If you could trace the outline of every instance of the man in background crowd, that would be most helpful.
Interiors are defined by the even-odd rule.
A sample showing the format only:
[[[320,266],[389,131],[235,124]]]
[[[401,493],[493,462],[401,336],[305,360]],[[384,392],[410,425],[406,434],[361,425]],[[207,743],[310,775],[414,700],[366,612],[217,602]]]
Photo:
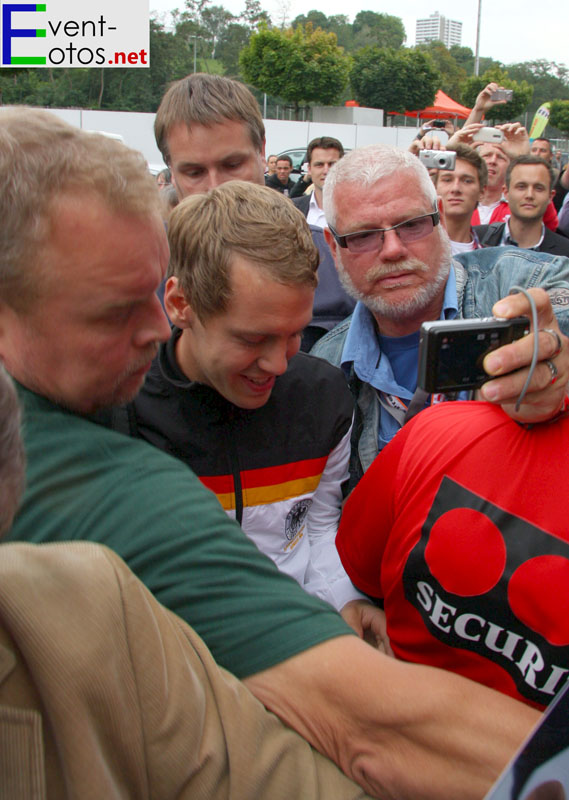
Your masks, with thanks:
[[[446,230],[449,236],[452,255],[477,249],[480,245],[477,234],[471,226],[472,215],[478,204],[481,194],[485,188],[488,177],[486,162],[475,149],[460,143],[455,146],[456,162],[454,170],[436,170],[433,176],[438,195],[442,200]]]
[[[560,175],[560,169],[554,159],[551,143],[546,137],[538,137],[532,140],[530,148],[530,154],[543,159],[550,167],[552,171],[552,188],[555,188]]]
[[[552,187],[552,171],[549,163],[538,156],[531,155],[520,157],[511,162],[506,173],[506,183],[505,196],[511,213],[504,221],[486,225],[477,226],[475,230],[483,247],[509,245],[557,255],[569,256],[569,239],[552,232],[543,223],[543,216],[554,194]]]
[[[294,199],[295,204],[307,219],[309,224],[322,228],[326,227],[326,222],[322,206],[322,191],[326,177],[330,168],[344,155],[344,150],[340,141],[332,137],[325,136],[314,139],[309,143],[306,156],[308,165],[307,175],[310,179],[314,190],[308,194],[301,193],[307,187],[303,176],[299,179],[291,195]]]
[[[265,180],[265,185],[280,192],[285,195],[289,196],[295,184],[290,178],[290,174],[292,170],[292,159],[287,155],[282,155],[277,158],[276,169],[276,174],[270,177]]]
[[[291,194],[294,204],[306,217],[312,233],[313,239],[319,250],[321,259],[318,273],[319,279],[315,294],[313,318],[303,333],[301,349],[308,352],[316,341],[352,312],[355,303],[340,284],[329,247],[324,238],[323,229],[327,225],[322,205],[322,191],[328,171],[345,153],[340,141],[332,137],[325,136],[314,139],[309,143],[307,151],[308,167],[307,177],[313,183],[313,191],[301,195],[306,183],[303,177],[299,180]]]

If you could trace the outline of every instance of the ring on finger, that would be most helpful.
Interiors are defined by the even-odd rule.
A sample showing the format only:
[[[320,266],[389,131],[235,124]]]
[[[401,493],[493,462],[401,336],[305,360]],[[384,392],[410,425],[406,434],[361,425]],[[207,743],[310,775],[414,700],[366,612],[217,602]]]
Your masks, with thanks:
[[[558,333],[554,329],[547,328],[539,330],[546,333],[553,337],[556,344],[556,348],[550,358],[554,358],[561,352],[562,346],[562,342],[560,337]]]
[[[558,371],[556,365],[550,360],[546,360],[545,363],[549,368],[551,372],[551,379],[549,385],[553,385],[557,381],[558,375]]]

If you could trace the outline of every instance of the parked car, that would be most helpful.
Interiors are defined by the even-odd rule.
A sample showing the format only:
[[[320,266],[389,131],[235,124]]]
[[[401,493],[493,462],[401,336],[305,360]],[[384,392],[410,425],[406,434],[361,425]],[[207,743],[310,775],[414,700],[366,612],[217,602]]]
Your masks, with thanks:
[[[294,148],[283,151],[277,155],[277,159],[283,156],[289,156],[292,161],[294,173],[301,174],[303,170],[303,166],[306,161],[306,155],[307,151],[306,146],[302,148]]]

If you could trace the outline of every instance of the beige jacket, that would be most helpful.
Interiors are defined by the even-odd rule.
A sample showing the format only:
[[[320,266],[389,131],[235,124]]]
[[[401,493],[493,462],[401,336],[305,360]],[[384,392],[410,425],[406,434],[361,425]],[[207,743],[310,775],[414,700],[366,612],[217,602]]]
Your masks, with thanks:
[[[330,762],[263,708],[240,682],[216,665],[205,645],[193,630],[159,604],[117,556],[104,547],[88,543],[42,545],[6,544],[0,546],[0,800],[21,800],[49,798],[90,800],[190,798],[194,800],[256,800],[351,799],[367,797]]]

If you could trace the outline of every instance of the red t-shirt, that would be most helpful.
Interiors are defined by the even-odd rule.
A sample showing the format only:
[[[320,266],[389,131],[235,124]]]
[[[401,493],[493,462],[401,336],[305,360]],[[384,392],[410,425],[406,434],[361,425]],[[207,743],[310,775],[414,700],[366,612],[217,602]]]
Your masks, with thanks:
[[[397,657],[454,671],[542,709],[569,678],[569,533],[567,475],[569,468],[569,417],[528,430],[516,424],[498,408],[482,402],[445,403],[425,410],[405,426],[377,458],[346,502],[336,542],[343,563],[354,584],[369,595],[384,599],[390,643]]]

